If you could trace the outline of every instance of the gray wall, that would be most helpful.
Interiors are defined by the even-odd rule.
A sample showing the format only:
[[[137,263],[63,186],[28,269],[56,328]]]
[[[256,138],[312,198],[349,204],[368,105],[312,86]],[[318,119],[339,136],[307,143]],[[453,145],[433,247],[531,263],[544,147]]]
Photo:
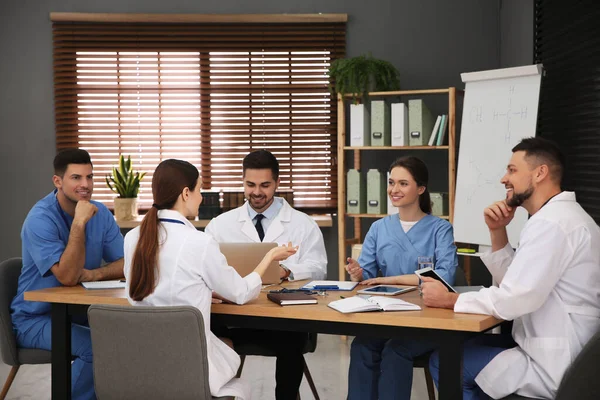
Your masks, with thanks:
[[[0,166],[4,179],[4,195],[0,197],[1,233],[0,259],[20,255],[20,227],[28,211],[36,201],[51,190],[52,160],[55,154],[53,102],[52,47],[50,12],[227,13],[347,13],[349,17],[347,39],[347,56],[354,56],[370,52],[373,56],[389,60],[400,69],[402,86],[407,89],[457,86],[462,88],[459,73],[497,67],[501,65],[499,46],[501,37],[499,1],[477,0],[377,0],[369,2],[362,0],[307,0],[301,1],[279,0],[222,0],[213,2],[182,0],[49,0],[45,1],[23,0],[1,0],[0,5],[0,75],[3,79],[0,94],[0,136],[2,152]],[[337,276],[336,228],[323,229],[330,259],[330,276]],[[522,23],[525,31],[531,30],[532,18],[518,21],[519,7],[516,0],[511,2],[511,13],[504,8],[501,15],[508,14],[515,23]],[[506,52],[502,51],[508,61],[515,59],[510,45]]]
[[[500,0],[500,67],[504,68],[532,64],[534,57],[534,0]]]

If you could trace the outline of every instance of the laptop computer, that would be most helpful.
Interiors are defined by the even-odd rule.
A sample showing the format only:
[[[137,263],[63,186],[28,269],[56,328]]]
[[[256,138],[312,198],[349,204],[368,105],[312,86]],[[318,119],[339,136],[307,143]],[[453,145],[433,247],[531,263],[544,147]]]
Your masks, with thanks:
[[[251,273],[256,268],[268,251],[277,246],[277,243],[266,243],[219,243],[220,250],[227,260],[228,264],[234,268],[243,278]],[[263,284],[275,284],[280,282],[279,272],[279,261],[273,261],[269,266],[262,278]]]

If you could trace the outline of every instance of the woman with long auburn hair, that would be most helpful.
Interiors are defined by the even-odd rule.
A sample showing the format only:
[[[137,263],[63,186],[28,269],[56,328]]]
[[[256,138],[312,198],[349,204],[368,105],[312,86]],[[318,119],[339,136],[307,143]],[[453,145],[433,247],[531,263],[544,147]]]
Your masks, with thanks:
[[[231,348],[210,331],[210,310],[213,292],[234,303],[243,304],[257,297],[261,288],[261,278],[272,261],[283,261],[298,250],[289,245],[276,247],[269,251],[253,272],[242,278],[227,262],[216,241],[203,232],[198,231],[185,217],[196,216],[202,199],[200,189],[202,184],[197,168],[185,161],[169,159],[160,163],[154,173],[152,181],[153,204],[139,227],[132,230],[125,237],[124,273],[127,279],[126,290],[129,302],[134,305],[159,306],[191,305],[197,308],[203,315],[207,343],[210,387],[212,396],[235,396],[243,399],[248,397],[247,389],[238,379],[234,379],[240,364],[240,358]]]

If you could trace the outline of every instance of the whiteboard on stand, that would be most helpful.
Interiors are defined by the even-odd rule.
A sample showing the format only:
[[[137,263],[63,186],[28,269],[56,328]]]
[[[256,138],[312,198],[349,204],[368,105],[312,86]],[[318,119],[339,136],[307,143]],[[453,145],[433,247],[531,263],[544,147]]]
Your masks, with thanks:
[[[542,64],[461,74],[461,78],[465,85],[465,95],[461,129],[454,216],[454,233],[456,242],[469,243],[490,246],[491,240],[483,215],[484,208],[495,202],[506,198],[506,188],[500,183],[512,154],[512,148],[524,138],[535,136],[542,71]],[[513,220],[507,228],[510,243],[512,247],[517,247],[520,233],[529,216],[523,208],[519,207]]]

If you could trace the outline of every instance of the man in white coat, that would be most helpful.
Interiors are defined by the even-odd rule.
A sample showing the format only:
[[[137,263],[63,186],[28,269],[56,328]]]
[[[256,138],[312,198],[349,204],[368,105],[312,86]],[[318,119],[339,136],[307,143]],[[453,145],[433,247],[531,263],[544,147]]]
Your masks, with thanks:
[[[231,242],[275,242],[279,244],[286,244],[290,242],[299,247],[297,253],[280,264],[280,275],[281,279],[298,280],[306,279],[323,280],[326,274],[327,258],[322,234],[316,222],[307,215],[294,209],[282,198],[274,196],[279,184],[279,163],[272,153],[265,150],[250,152],[243,160],[243,183],[245,196],[248,201],[244,205],[216,217],[207,225],[205,232],[213,237],[218,243]],[[215,328],[219,336],[231,337],[235,347],[249,343],[270,349],[277,355],[276,370],[276,399],[295,399],[302,379],[304,362],[302,352],[308,336],[303,332],[282,332],[262,330]]]
[[[431,307],[453,308],[455,312],[489,314],[505,320],[514,320],[512,335],[485,335],[466,343],[464,351],[463,394],[465,399],[491,398],[498,399],[513,393],[533,398],[554,398],[564,372],[600,326],[600,228],[576,201],[574,192],[561,191],[561,181],[565,165],[563,156],[556,144],[541,138],[526,138],[513,148],[513,154],[501,183],[507,188],[507,199],[492,204],[484,210],[484,218],[491,234],[492,252],[481,257],[499,286],[462,294],[449,293],[439,282],[424,277],[423,292],[424,304]],[[515,253],[508,241],[506,227],[511,221],[518,206],[524,207],[531,216],[521,233],[519,246]],[[432,376],[438,381],[438,356],[435,352],[431,359]]]

